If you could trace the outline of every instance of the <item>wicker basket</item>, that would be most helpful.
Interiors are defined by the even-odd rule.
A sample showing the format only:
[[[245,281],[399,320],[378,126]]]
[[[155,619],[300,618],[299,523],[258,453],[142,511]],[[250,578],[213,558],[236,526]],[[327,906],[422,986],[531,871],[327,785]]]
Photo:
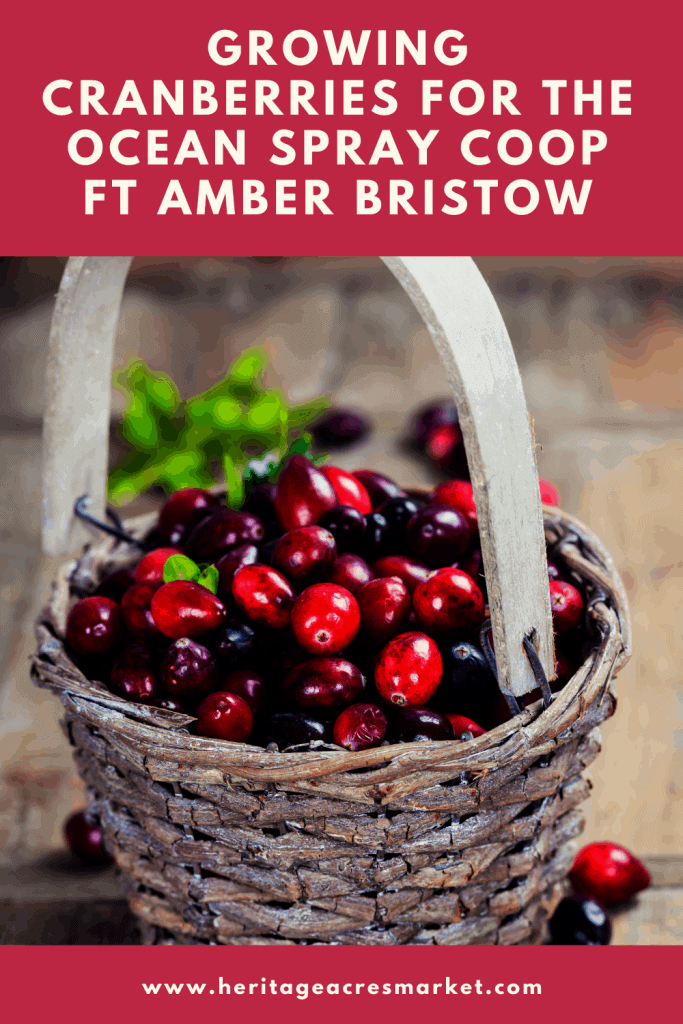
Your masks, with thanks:
[[[65,727],[108,848],[117,861],[123,889],[149,943],[298,944],[510,944],[542,942],[547,920],[561,896],[584,820],[579,806],[591,789],[583,771],[600,751],[599,724],[615,710],[613,677],[631,653],[628,614],[623,588],[609,553],[589,530],[564,512],[545,507],[545,534],[555,558],[578,577],[587,597],[587,616],[596,646],[580,669],[548,706],[541,701],[474,741],[400,744],[353,754],[325,743],[283,753],[193,736],[188,729],[193,718],[124,701],[81,673],[62,644],[71,604],[94,590],[102,577],[140,557],[130,545],[107,537],[64,566],[37,626],[39,646],[31,670],[36,683],[57,693],[65,708]],[[142,538],[154,524],[154,516],[128,522],[131,534]],[[494,613],[496,570],[488,558],[487,575]],[[490,554],[490,535],[482,533],[485,563]]]

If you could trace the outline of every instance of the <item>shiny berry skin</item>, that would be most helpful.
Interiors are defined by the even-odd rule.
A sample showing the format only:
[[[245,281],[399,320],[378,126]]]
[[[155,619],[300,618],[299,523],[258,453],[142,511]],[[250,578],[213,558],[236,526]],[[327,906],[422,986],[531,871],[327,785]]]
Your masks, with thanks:
[[[371,428],[366,419],[357,414],[347,410],[339,409],[332,409],[309,428],[317,444],[321,449],[349,447],[363,439],[369,432]]]
[[[163,634],[173,639],[184,637],[196,638],[219,628],[227,619],[227,611],[221,600],[205,587],[195,582],[184,580],[175,580],[160,587],[153,596],[151,606],[152,617],[156,625]]]
[[[168,695],[175,698],[193,698],[198,699],[206,694],[218,684],[218,678],[216,662],[209,649],[187,637],[181,637],[168,648],[161,667],[161,676]]]
[[[193,530],[187,539],[185,547],[189,557],[200,563],[214,563],[229,551],[246,543],[257,544],[265,540],[265,530],[261,520],[251,513],[226,509],[220,509],[202,520]]]
[[[460,512],[445,506],[431,505],[418,510],[410,519],[406,528],[406,545],[409,553],[416,559],[434,568],[444,567],[453,564],[463,555],[468,546],[470,538],[470,527],[468,521]]]
[[[373,509],[377,509],[389,499],[406,496],[405,491],[392,480],[384,475],[370,470],[363,469],[354,471],[353,475],[364,485],[372,503]]]
[[[388,726],[387,717],[379,706],[368,703],[359,703],[346,708],[335,721],[333,729],[333,739],[336,744],[351,751],[361,751],[380,746],[386,735]]]
[[[413,594],[413,607],[416,615],[425,628],[438,633],[446,633],[455,630],[467,632],[479,626],[484,619],[484,601],[480,590],[474,582],[467,574],[456,568],[437,569],[425,582],[418,584]]]
[[[405,631],[411,609],[411,603],[409,591],[398,577],[386,577],[373,580],[366,584],[355,593],[361,616],[360,634],[375,647],[382,647],[393,637]]]
[[[165,646],[168,642],[168,638],[157,628],[151,613],[151,601],[159,588],[157,584],[143,583],[136,583],[126,591],[121,601],[121,612],[128,631],[135,637],[148,643]]]
[[[224,602],[232,600],[232,581],[237,570],[245,565],[253,565],[259,561],[259,550],[254,544],[246,543],[233,549],[221,557],[216,564],[219,573],[218,588],[218,595]]]
[[[483,728],[471,719],[464,715],[452,713],[445,714],[452,726],[455,738],[460,739],[463,733],[467,732],[471,733],[473,738],[480,736],[485,734],[487,730]]]
[[[256,623],[243,621],[234,617],[230,617],[211,639],[212,649],[223,666],[232,669],[252,667],[261,663],[268,652],[263,641],[263,630]]]
[[[246,614],[252,620],[275,629],[282,629],[289,625],[295,598],[295,594],[288,580],[274,568],[257,564],[244,566],[235,573],[232,584],[232,594],[236,603]]]
[[[412,441],[419,450],[424,450],[428,434],[436,428],[458,423],[458,416],[454,401],[445,399],[439,402],[430,404],[420,409],[414,418],[411,428]]]
[[[313,715],[302,712],[280,712],[271,716],[266,725],[264,739],[264,746],[274,742],[281,751],[293,746],[301,745],[316,740],[329,741],[331,737],[330,727]]]
[[[366,583],[375,577],[373,572],[365,560],[356,554],[346,553],[337,556],[328,576],[327,582],[341,586],[354,594]]]
[[[160,512],[157,527],[157,531],[160,536],[171,544],[176,545],[181,544],[194,526],[214,509],[219,507],[218,498],[201,488],[187,488],[175,492],[166,501]]]
[[[562,898],[549,922],[549,928],[552,945],[608,945],[611,939],[611,923],[604,908],[592,898],[580,894]]]
[[[95,596],[102,596],[108,598],[116,603],[120,604],[126,591],[135,583],[134,572],[133,567],[120,569],[104,578],[100,583],[94,593]]]
[[[445,712],[462,714],[488,728],[497,724],[493,709],[496,700],[500,693],[496,682],[481,651],[472,644],[463,641],[443,646],[443,679],[432,701],[432,705]]]
[[[182,702],[175,698],[167,697],[161,697],[151,702],[150,706],[161,709],[172,711],[177,713],[186,714],[188,713]]]
[[[418,742],[436,740],[454,740],[454,734],[452,725],[448,717],[430,708],[422,706],[406,706],[397,708],[391,716],[389,730],[389,738],[391,742]]]
[[[539,477],[539,485],[541,500],[543,504],[555,506],[559,506],[560,502],[559,490],[549,481]]]
[[[297,454],[289,459],[279,477],[275,502],[275,509],[277,520],[285,531],[304,526],[316,525],[325,511],[339,504],[335,490],[325,475],[305,456]]]
[[[326,578],[337,553],[335,538],[330,531],[320,526],[309,526],[297,528],[286,533],[278,540],[272,554],[272,566],[286,577],[294,586],[302,587]]]
[[[360,621],[360,611],[355,597],[346,589],[330,583],[319,583],[306,588],[296,600],[292,610],[291,622],[296,641],[304,650],[317,655],[329,655],[338,653],[352,641],[358,632]]]
[[[409,497],[388,499],[377,511],[386,519],[389,529],[389,535],[388,546],[395,552],[401,551],[404,547],[407,522],[417,512],[419,507],[417,503]]]
[[[375,665],[375,683],[380,696],[385,700],[399,706],[408,705],[425,705],[437,690],[442,678],[443,668],[441,655],[437,646],[431,638],[420,632],[409,632],[400,635],[390,641],[378,656]]]
[[[282,689],[300,708],[308,710],[337,710],[359,700],[363,693],[366,685],[365,679],[356,665],[342,658],[322,657],[308,660],[295,667],[285,678],[282,683]]]
[[[266,683],[262,675],[250,669],[242,669],[230,673],[222,682],[219,687],[220,692],[227,692],[236,694],[243,699],[250,709],[254,717],[266,711],[268,706],[268,695]]]
[[[425,454],[446,474],[451,477],[469,479],[469,471],[462,433],[457,424],[447,424],[442,426],[437,426],[428,431],[425,440]]]
[[[463,480],[449,480],[437,486],[431,496],[431,503],[449,507],[455,509],[465,516],[469,523],[472,537],[476,536],[478,532],[477,514],[473,494],[473,488],[470,482]]]
[[[625,848],[612,842],[598,842],[587,845],[579,851],[569,874],[569,878],[576,892],[593,898],[604,906],[609,907],[625,902],[651,884],[651,876],[643,864]]]
[[[183,553],[178,548],[172,547],[166,548],[157,548],[147,553],[138,564],[135,569],[134,575],[137,582],[142,582],[155,583],[159,584],[163,583],[163,568],[168,558],[172,555]]]
[[[72,853],[85,862],[92,865],[105,865],[110,863],[111,859],[102,844],[102,833],[100,825],[89,819],[86,812],[78,811],[69,816],[64,825],[64,835],[68,846]]]
[[[318,525],[328,530],[334,536],[338,553],[355,552],[362,550],[366,528],[366,517],[355,508],[349,506],[339,505],[327,511],[320,517]]]
[[[253,715],[246,702],[238,694],[220,691],[210,694],[202,700],[196,712],[195,730],[197,735],[235,742],[244,742],[250,737],[253,727]]]
[[[401,555],[389,555],[381,558],[373,564],[372,570],[377,578],[395,576],[401,579],[408,591],[412,595],[418,583],[426,581],[435,570],[407,556]]]
[[[162,689],[158,670],[159,662],[159,653],[144,643],[135,643],[127,646],[118,656],[112,668],[110,676],[110,685],[113,691],[130,700],[139,703],[150,703],[161,697]]]
[[[351,473],[338,467],[329,465],[322,465],[321,471],[333,486],[338,499],[338,504],[355,508],[362,514],[366,514],[372,511],[372,504],[365,486]]]
[[[389,525],[384,516],[378,512],[372,512],[366,516],[366,528],[361,550],[363,555],[369,563],[375,562],[384,555],[389,553],[392,540]]]
[[[89,596],[77,602],[69,614],[66,627],[66,639],[70,647],[79,654],[89,657],[102,655],[114,649],[121,639],[122,617],[118,605],[108,598],[99,596]]]
[[[581,620],[584,608],[583,598],[577,589],[570,584],[560,580],[550,580],[550,601],[554,631],[559,634],[567,632],[576,626]]]

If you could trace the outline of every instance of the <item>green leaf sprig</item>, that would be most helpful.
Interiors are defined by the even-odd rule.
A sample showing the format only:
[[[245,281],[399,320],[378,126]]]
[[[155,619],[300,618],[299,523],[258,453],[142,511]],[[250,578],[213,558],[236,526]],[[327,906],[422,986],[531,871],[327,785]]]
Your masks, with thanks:
[[[219,572],[216,566],[203,563],[198,564],[188,557],[180,553],[169,557],[164,564],[163,573],[164,584],[179,580],[195,582],[207,588],[215,595],[218,588]]]

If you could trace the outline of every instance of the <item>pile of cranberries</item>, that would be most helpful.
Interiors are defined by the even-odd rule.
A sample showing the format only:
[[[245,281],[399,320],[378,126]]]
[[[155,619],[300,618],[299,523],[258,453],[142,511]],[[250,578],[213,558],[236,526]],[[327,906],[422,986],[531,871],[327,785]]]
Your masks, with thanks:
[[[131,569],[120,570],[102,581],[94,595],[77,602],[68,618],[65,640],[85,675],[106,682],[111,691],[129,700],[195,716],[193,727],[198,735],[285,749],[319,740],[357,751],[397,741],[472,739],[511,717],[477,641],[488,609],[472,486],[462,478],[443,482],[429,496],[408,493],[387,477],[367,469],[351,473],[332,465],[317,466],[298,453],[284,465],[277,484],[259,483],[251,489],[240,512],[221,506],[217,498],[201,489],[179,490],[166,501],[149,544],[155,546]],[[583,636],[583,596],[556,565],[549,565],[549,585],[558,649],[554,689],[560,689],[578,667]]]

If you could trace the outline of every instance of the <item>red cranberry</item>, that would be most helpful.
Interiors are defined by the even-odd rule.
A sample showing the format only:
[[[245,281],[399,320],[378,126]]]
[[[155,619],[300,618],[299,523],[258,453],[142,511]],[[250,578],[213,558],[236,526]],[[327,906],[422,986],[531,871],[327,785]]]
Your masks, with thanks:
[[[232,581],[237,570],[243,566],[255,564],[259,558],[259,549],[253,544],[245,543],[235,548],[220,558],[216,564],[219,573],[218,588],[218,596],[224,601],[229,601],[232,597]]]
[[[310,431],[319,447],[323,449],[348,447],[362,440],[370,431],[370,425],[365,419],[357,414],[347,410],[337,409],[330,411],[310,427]]]
[[[389,478],[372,470],[360,469],[352,473],[364,486],[372,503],[373,509],[377,509],[389,499],[406,496],[405,491]]]
[[[164,635],[176,639],[183,637],[197,637],[213,631],[223,624],[227,616],[226,608],[220,600],[207,588],[197,583],[185,580],[177,580],[165,584],[156,591],[151,601],[151,612],[155,623]]]
[[[130,567],[116,571],[103,579],[95,591],[93,595],[106,597],[118,604],[120,604],[126,591],[135,583],[134,568]]]
[[[361,751],[380,746],[386,735],[388,724],[386,716],[378,705],[366,703],[359,703],[345,709],[335,721],[333,729],[333,737],[336,744],[352,751]]]
[[[69,645],[74,651],[87,657],[98,656],[110,651],[120,642],[122,626],[121,615],[118,605],[107,597],[91,596],[77,602],[69,614],[66,627],[66,638]]]
[[[175,698],[167,697],[162,697],[151,702],[151,706],[162,709],[184,714],[188,713],[183,703]]]
[[[90,820],[86,812],[79,811],[72,814],[66,821],[64,827],[64,835],[71,852],[86,863],[94,865],[105,865],[110,863],[111,859],[104,848],[102,841],[102,832],[100,826],[94,821]]]
[[[419,582],[426,581],[434,570],[423,564],[403,555],[389,555],[379,559],[373,565],[372,570],[376,577],[396,576],[401,579],[411,596]]]
[[[428,431],[425,442],[425,453],[447,476],[469,479],[469,471],[463,439],[461,431],[457,424],[448,424],[437,426]]]
[[[469,521],[472,538],[478,533],[478,525],[476,508],[473,495],[473,488],[470,482],[463,480],[449,480],[437,486],[430,498],[432,503],[453,508],[460,512]]]
[[[136,566],[134,575],[137,582],[144,582],[161,584],[164,580],[163,575],[164,566],[168,558],[172,555],[183,553],[177,548],[157,548],[147,553]]]
[[[375,669],[375,681],[378,692],[383,699],[397,705],[425,705],[436,691],[441,681],[443,669],[442,659],[438,647],[431,638],[420,632],[410,632],[398,636],[389,642],[377,658]]]
[[[110,677],[110,685],[115,692],[132,701],[140,703],[150,703],[161,696],[161,685],[158,674],[158,653],[144,643],[135,643],[126,647],[117,658],[113,666]]]
[[[548,481],[542,478],[539,478],[539,483],[541,502],[546,505],[559,506],[560,501],[559,492],[555,485]]]
[[[483,596],[475,583],[467,574],[456,568],[437,569],[425,582],[418,584],[413,595],[413,607],[418,618],[425,628],[441,633],[457,630],[467,632],[479,626],[483,620],[484,608]]]
[[[175,492],[166,501],[161,510],[157,526],[157,531],[162,538],[175,545],[181,544],[192,528],[204,517],[219,505],[218,499],[207,491],[199,488],[187,488]]]
[[[217,685],[218,679],[216,663],[210,651],[202,645],[185,636],[178,639],[169,647],[161,667],[161,676],[167,692],[170,696],[180,698],[201,698]]]
[[[366,526],[366,517],[355,508],[348,506],[339,505],[327,511],[320,517],[318,525],[328,530],[334,537],[338,552],[342,553],[350,551],[354,552],[361,549],[364,541]]]
[[[266,711],[268,703],[268,694],[266,684],[262,675],[250,669],[242,669],[230,673],[220,685],[220,692],[235,693],[245,701],[254,716],[261,714]]]
[[[142,583],[135,583],[125,594],[121,602],[121,611],[127,628],[133,636],[146,642],[159,645],[168,643],[168,639],[157,627],[151,614],[151,602],[158,589],[158,584]]]
[[[303,649],[313,654],[324,655],[338,653],[352,641],[358,632],[360,621],[360,611],[355,597],[344,588],[328,583],[322,583],[309,586],[296,600],[292,610],[292,627],[296,640]]]
[[[411,431],[413,441],[418,450],[424,450],[428,434],[436,428],[458,423],[458,416],[455,404],[451,399],[445,399],[436,403],[432,403],[419,409],[413,420]]]
[[[213,563],[229,551],[245,543],[256,544],[264,540],[265,531],[260,519],[250,513],[228,509],[220,509],[206,518],[196,526],[188,537],[186,545],[187,554],[197,562],[206,563]]]
[[[277,518],[284,531],[303,526],[316,525],[323,512],[339,504],[334,488],[325,475],[305,456],[299,454],[292,456],[285,466],[278,480],[275,508]]]
[[[335,560],[328,578],[327,582],[339,585],[352,593],[356,593],[358,589],[373,578],[373,572],[364,559],[357,555],[349,553],[345,553],[338,556]]]
[[[360,698],[365,688],[365,679],[357,667],[346,659],[329,657],[309,659],[295,668],[282,681],[282,688],[295,702],[299,707],[306,709],[324,709],[337,710],[352,703]]]
[[[198,735],[234,742],[245,742],[251,734],[253,726],[253,715],[246,702],[235,693],[218,691],[207,695],[197,708],[195,728]]]
[[[408,522],[406,529],[406,542],[409,553],[419,560],[434,568],[450,565],[459,559],[469,545],[470,531],[469,523],[459,511],[443,506],[428,506],[417,511]]]
[[[321,471],[332,485],[336,493],[339,505],[352,507],[356,509],[362,514],[366,514],[372,511],[372,504],[365,486],[352,474],[338,467],[330,465],[322,465]]]
[[[253,620],[275,629],[281,629],[287,626],[290,622],[295,595],[289,581],[274,568],[260,565],[247,565],[239,569],[233,578],[232,589],[233,598],[239,607]]]
[[[608,945],[611,939],[612,929],[610,920],[604,908],[592,898],[583,895],[568,896],[560,901],[549,923],[549,928],[552,945]]]
[[[331,733],[328,725],[309,713],[297,712],[280,712],[271,716],[264,731],[264,746],[274,742],[281,750],[311,742],[316,740],[327,741],[331,739]]]
[[[411,610],[410,594],[401,580],[397,577],[387,577],[373,580],[366,584],[355,593],[360,611],[361,619],[360,631],[363,637],[377,647],[383,646],[393,637],[405,630]]]
[[[406,706],[397,708],[392,714],[390,724],[390,741],[395,742],[419,742],[435,740],[454,740],[454,734],[452,725],[449,718],[430,708],[422,706]]]
[[[569,875],[570,880],[576,892],[593,898],[608,907],[625,902],[650,885],[651,877],[644,865],[632,854],[622,846],[611,842],[597,842],[585,846],[577,855]]]
[[[485,734],[487,730],[483,728],[471,719],[464,715],[451,713],[445,714],[452,726],[455,738],[460,739],[463,733],[470,732],[474,738]]]
[[[304,586],[326,578],[337,553],[335,539],[330,531],[319,526],[299,527],[286,533],[280,538],[273,552],[272,565],[297,586]]]
[[[583,613],[584,605],[581,595],[575,587],[568,583],[558,580],[550,580],[550,599],[553,623],[555,633],[564,633],[575,627],[580,621]]]

